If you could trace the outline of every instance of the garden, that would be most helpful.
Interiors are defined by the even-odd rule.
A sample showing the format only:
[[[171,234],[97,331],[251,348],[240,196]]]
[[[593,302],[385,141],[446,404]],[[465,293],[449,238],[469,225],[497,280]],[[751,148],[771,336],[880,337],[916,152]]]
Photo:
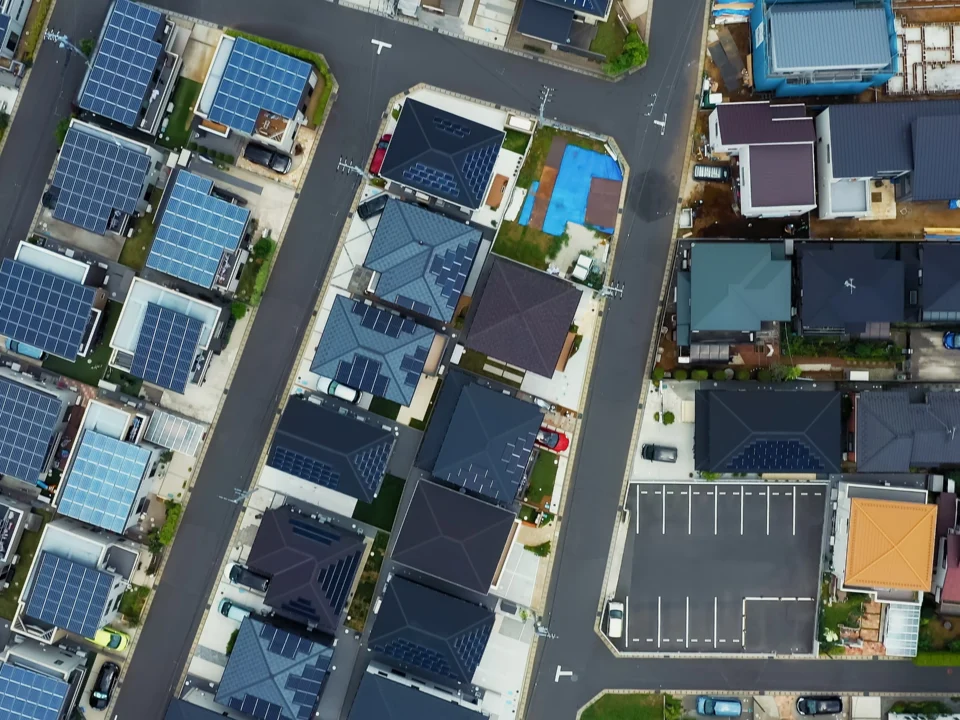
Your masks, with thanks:
[[[254,244],[248,260],[241,271],[241,275],[236,292],[236,297],[240,302],[255,306],[259,304],[269,278],[271,267],[271,260],[277,246],[273,239],[265,235]]]
[[[404,479],[387,473],[384,478],[376,498],[370,504],[360,501],[356,504],[353,515],[353,519],[369,524],[388,532],[392,530],[404,487]]]
[[[357,588],[349,607],[346,625],[357,632],[363,631],[370,610],[380,571],[390,535],[384,532],[378,532],[373,541],[371,549],[361,574]]]
[[[680,720],[683,716],[683,707],[680,699],[670,695],[631,693],[607,693],[585,708],[580,716],[582,720]]]
[[[35,509],[34,513],[40,516],[43,520],[36,532],[24,531],[16,551],[19,556],[14,576],[7,579],[8,586],[0,592],[0,617],[12,621],[16,611],[19,597],[28,572],[40,543],[43,527],[52,518],[52,512],[43,510]]]
[[[918,653],[914,663],[920,665],[943,666],[960,666],[960,618],[943,616],[937,613],[933,604],[928,602],[922,607],[918,640]]]

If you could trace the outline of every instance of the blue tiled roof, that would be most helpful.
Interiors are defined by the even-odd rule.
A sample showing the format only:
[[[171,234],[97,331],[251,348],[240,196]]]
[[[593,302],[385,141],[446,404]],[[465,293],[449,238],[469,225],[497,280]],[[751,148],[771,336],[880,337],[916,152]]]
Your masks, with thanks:
[[[27,617],[42,621],[85,637],[91,637],[100,629],[113,579],[111,574],[47,552],[42,551],[36,565],[32,586],[27,600],[25,612]]]
[[[415,205],[390,199],[381,217],[364,265],[381,274],[376,287],[377,297],[443,321],[449,321],[452,317],[469,274],[481,239],[481,231]]]
[[[60,720],[70,687],[67,682],[30,669],[6,663],[0,663],[0,717],[9,720]]]
[[[312,372],[335,379],[347,386],[366,391],[404,405],[409,405],[415,393],[422,369],[436,334],[433,330],[388,312],[339,295],[334,302],[311,366]]]

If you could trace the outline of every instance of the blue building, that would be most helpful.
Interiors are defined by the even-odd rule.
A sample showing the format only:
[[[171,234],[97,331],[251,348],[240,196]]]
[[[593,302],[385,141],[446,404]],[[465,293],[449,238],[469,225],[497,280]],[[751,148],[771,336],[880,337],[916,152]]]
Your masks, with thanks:
[[[754,85],[758,92],[770,92],[779,97],[791,97],[857,94],[869,88],[884,85],[897,71],[897,41],[891,0],[827,2],[812,0],[757,0],[751,13]]]

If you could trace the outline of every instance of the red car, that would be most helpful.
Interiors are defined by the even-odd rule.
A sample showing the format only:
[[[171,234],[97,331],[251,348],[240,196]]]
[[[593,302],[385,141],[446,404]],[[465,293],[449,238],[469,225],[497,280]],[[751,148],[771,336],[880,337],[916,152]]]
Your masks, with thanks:
[[[374,175],[379,175],[388,147],[388,146],[393,134],[384,134],[378,143],[370,167],[370,172]]]
[[[536,443],[555,452],[564,452],[569,446],[569,439],[563,432],[557,431],[547,427],[541,427],[537,434]]]

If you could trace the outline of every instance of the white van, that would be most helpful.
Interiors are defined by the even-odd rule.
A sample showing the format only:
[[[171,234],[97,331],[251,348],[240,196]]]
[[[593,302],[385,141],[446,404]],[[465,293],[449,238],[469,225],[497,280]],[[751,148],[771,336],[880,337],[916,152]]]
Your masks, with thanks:
[[[623,635],[624,615],[624,605],[623,603],[612,600],[608,602],[607,619],[607,634],[610,639],[618,639]]]

